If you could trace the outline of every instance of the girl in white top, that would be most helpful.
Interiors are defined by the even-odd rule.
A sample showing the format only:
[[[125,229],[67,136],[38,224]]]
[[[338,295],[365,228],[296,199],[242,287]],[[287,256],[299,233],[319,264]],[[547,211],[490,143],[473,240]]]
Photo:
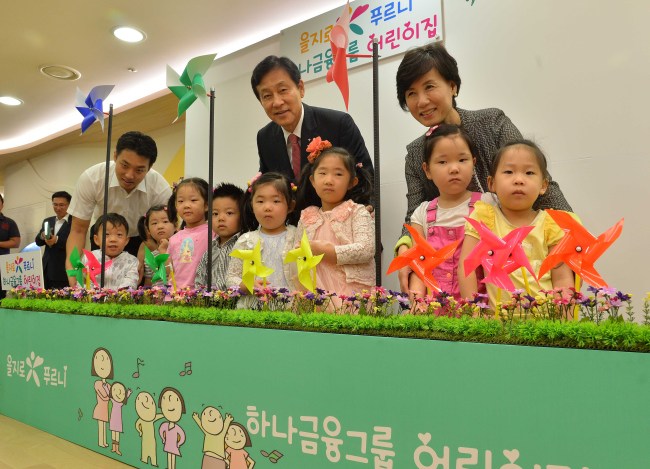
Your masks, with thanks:
[[[293,249],[295,229],[293,225],[287,225],[287,216],[295,209],[294,190],[287,177],[282,174],[272,172],[256,176],[251,182],[247,194],[255,219],[259,225],[256,230],[247,232],[240,236],[233,248],[233,252],[237,250],[252,250],[261,239],[261,253],[263,264],[274,271],[266,280],[266,285],[278,288],[286,288],[291,291],[295,290],[292,280],[291,264],[283,264],[284,259],[288,251]],[[242,282],[243,266],[243,260],[233,256],[230,262],[227,278],[227,286],[236,286],[246,293],[252,294]],[[257,302],[253,297],[243,298],[237,305],[242,308],[253,308],[257,306]],[[259,288],[263,287],[263,279],[255,278],[255,287]]]

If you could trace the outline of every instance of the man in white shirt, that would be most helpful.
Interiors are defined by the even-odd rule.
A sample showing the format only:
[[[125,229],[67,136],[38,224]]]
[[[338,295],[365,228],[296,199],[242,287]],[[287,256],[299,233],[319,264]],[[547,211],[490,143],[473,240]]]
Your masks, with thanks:
[[[128,223],[130,240],[125,250],[136,256],[141,241],[138,236],[137,227],[138,220],[151,206],[159,204],[166,205],[171,195],[171,188],[165,179],[157,172],[151,168],[157,157],[157,149],[154,139],[135,130],[122,135],[117,142],[114,160],[110,163],[109,179],[108,212],[115,212],[124,216]],[[69,257],[75,247],[82,253],[91,219],[99,217],[103,213],[104,195],[105,163],[100,163],[87,169],[79,178],[68,212],[72,217],[71,231],[67,243],[66,268],[71,269]],[[70,286],[74,286],[76,281],[75,277],[69,277]]]
[[[41,228],[35,239],[37,246],[45,246],[43,257],[43,267],[44,285],[46,289],[63,288],[68,286],[68,278],[65,270],[66,250],[66,245],[70,229],[70,217],[67,212],[72,195],[65,191],[56,191],[51,197],[55,216],[49,217],[43,220]]]

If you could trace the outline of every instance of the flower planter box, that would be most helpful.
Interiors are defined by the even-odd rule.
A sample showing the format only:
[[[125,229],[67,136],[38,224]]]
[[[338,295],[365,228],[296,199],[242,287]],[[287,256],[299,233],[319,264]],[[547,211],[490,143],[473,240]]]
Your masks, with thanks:
[[[186,411],[178,422],[186,437],[175,466],[179,468],[201,467],[204,435],[191,416],[211,405],[247,428],[253,446],[245,448],[258,467],[311,468],[350,467],[531,469],[535,468],[644,469],[650,467],[649,428],[650,354],[485,344],[319,333],[71,315],[0,309],[0,355],[7,364],[0,377],[0,413],[136,467],[151,467],[141,461],[142,441],[136,429],[136,395],[148,391],[157,401],[163,388],[174,387],[183,397]],[[110,352],[114,375],[107,383],[120,382],[133,391],[122,410],[123,430],[120,434],[120,457],[111,451],[111,432],[107,425],[108,448],[98,447],[98,422],[92,418],[96,403],[95,382],[101,378],[91,375],[93,353],[100,347]],[[157,429],[167,418],[155,422],[157,465],[166,467],[166,455]],[[283,455],[274,463],[262,454],[274,455]]]

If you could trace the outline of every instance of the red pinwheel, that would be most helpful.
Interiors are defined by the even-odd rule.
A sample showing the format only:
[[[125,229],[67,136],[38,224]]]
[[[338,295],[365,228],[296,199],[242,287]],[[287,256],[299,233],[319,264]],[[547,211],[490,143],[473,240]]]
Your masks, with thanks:
[[[333,58],[333,62],[327,73],[326,80],[328,83],[333,81],[336,83],[342,94],[347,111],[349,100],[349,89],[347,65],[347,56],[348,37],[350,17],[349,0],[344,7],[343,12],[330,31],[330,44]]]
[[[112,260],[107,260],[105,265],[105,269],[102,269],[100,263],[91,251],[83,249],[86,259],[87,274],[95,287],[99,286],[99,283],[96,278],[97,275],[101,275],[102,271],[104,271],[110,267],[112,263]]]
[[[502,239],[492,232],[484,223],[470,218],[465,219],[476,229],[480,236],[480,241],[464,261],[465,273],[473,272],[480,264],[483,268],[486,275],[482,282],[491,283],[498,287],[512,292],[515,288],[509,274],[520,268],[526,268],[537,281],[536,276],[522,247],[521,243],[533,228],[532,226],[520,227],[510,232]]]
[[[328,83],[334,81],[340,90],[347,110],[349,102],[349,89],[347,63],[348,57],[371,57],[371,55],[365,54],[347,54],[348,41],[348,36],[350,29],[350,21],[353,20],[368,9],[368,5],[364,5],[356,9],[351,18],[349,0],[344,7],[342,14],[330,31],[330,44],[333,60],[332,64],[327,73],[326,80]],[[360,30],[357,25],[356,33]]]
[[[433,274],[433,270],[439,265],[452,256],[454,251],[460,242],[460,239],[436,251],[415,229],[408,225],[404,225],[411,234],[414,245],[393,259],[387,271],[387,275],[406,266],[410,266],[416,275],[433,291],[441,291],[438,283]]]
[[[594,263],[610,246],[621,234],[623,227],[623,219],[596,238],[583,226],[567,212],[550,209],[546,211],[563,230],[566,233],[543,262],[540,269],[540,277],[561,262],[565,263],[578,275],[591,285],[598,288],[608,287],[606,283],[594,267]]]

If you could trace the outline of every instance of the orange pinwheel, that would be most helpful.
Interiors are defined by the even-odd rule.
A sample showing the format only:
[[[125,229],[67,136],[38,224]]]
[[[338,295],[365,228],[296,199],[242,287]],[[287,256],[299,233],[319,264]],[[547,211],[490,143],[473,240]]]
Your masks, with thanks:
[[[583,278],[586,283],[598,288],[608,287],[606,283],[594,267],[594,263],[610,246],[621,234],[623,227],[623,219],[619,220],[616,224],[596,238],[583,226],[567,212],[548,209],[547,212],[566,234],[562,238],[543,262],[539,273],[540,277],[561,262],[565,263],[579,276]]]
[[[452,256],[461,239],[451,243],[438,250],[434,249],[415,229],[408,225],[404,225],[411,234],[412,239],[414,243],[412,247],[393,259],[387,271],[387,275],[406,266],[410,266],[414,273],[433,291],[441,291],[438,283],[433,274],[433,270],[439,265]]]

